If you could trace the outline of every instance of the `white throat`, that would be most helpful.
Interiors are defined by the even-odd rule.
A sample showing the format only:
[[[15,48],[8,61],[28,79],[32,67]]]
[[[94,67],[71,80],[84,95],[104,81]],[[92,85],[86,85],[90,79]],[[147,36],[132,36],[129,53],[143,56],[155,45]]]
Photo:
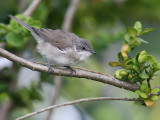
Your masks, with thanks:
[[[79,51],[78,54],[80,57],[80,61],[79,59],[80,62],[85,61],[90,55],[91,57],[91,53],[86,51]]]

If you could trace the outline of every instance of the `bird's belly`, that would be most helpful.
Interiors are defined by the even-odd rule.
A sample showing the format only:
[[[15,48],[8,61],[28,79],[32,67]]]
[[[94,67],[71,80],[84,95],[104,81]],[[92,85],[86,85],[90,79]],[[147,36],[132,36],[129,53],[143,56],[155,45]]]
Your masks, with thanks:
[[[48,43],[44,42],[40,43],[38,43],[37,48],[42,55],[43,53],[43,57],[44,55],[49,61],[54,62],[52,63],[58,66],[68,66],[76,64],[79,62],[79,59],[75,59],[73,56],[72,58],[69,51],[62,51]]]
[[[68,66],[73,65],[78,63],[78,61],[75,61],[75,60],[68,57],[62,54],[62,55],[57,56],[52,58],[53,63],[59,66]]]

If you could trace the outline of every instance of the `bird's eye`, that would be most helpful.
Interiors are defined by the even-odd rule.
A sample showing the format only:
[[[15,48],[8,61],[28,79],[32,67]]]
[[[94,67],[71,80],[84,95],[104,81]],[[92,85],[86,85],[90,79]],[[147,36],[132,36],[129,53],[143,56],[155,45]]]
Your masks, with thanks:
[[[82,47],[82,50],[86,50],[86,48],[84,47]]]

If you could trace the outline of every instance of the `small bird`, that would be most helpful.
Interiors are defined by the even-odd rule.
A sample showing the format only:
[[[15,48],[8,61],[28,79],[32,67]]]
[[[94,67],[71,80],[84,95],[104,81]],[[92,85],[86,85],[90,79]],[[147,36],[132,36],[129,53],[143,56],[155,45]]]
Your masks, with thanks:
[[[76,35],[72,33],[57,29],[58,30],[53,30],[45,28],[38,29],[31,26],[22,21],[15,17],[9,14],[8,16],[13,19],[21,25],[25,27],[25,28],[29,30],[36,40],[38,44],[37,45],[38,52],[41,54],[47,63],[48,71],[49,73],[53,70],[50,65],[50,62],[52,62],[57,66],[62,66],[67,68],[71,70],[71,76],[73,76],[73,74],[75,71],[70,66],[70,65],[74,65],[86,60],[91,55],[96,53],[93,48],[90,42],[84,39],[79,37]]]

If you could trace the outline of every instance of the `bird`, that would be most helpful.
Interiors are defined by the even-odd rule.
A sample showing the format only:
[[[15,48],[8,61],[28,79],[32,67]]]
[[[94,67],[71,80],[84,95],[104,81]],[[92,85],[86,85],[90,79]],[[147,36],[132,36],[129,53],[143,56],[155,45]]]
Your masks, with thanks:
[[[69,66],[74,65],[84,61],[93,54],[96,54],[91,44],[88,40],[79,37],[73,33],[72,33],[58,29],[54,30],[46,28],[37,29],[37,28],[31,26],[19,19],[10,14],[8,16],[30,31],[32,35],[35,39],[37,42],[37,46],[38,52],[42,55],[45,60],[47,64],[46,64],[48,68],[48,73],[51,73],[49,72],[54,71],[49,63],[52,62],[57,66],[61,67],[65,67],[70,70],[71,70],[71,76],[73,76],[74,72],[77,72]]]

